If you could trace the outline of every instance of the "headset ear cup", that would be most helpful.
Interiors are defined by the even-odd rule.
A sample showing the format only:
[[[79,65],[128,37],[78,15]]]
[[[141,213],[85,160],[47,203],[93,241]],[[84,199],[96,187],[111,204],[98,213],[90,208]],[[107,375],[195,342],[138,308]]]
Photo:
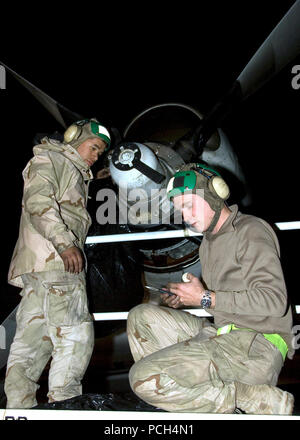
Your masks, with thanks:
[[[217,196],[223,200],[225,200],[229,198],[230,192],[229,188],[225,181],[220,177],[218,176],[214,176],[209,182],[208,186],[213,193],[217,194]]]
[[[80,130],[79,126],[73,124],[65,131],[64,136],[64,142],[68,143],[77,138],[78,138]]]
[[[166,191],[167,193],[171,191],[173,189],[174,177],[172,177],[168,183]]]

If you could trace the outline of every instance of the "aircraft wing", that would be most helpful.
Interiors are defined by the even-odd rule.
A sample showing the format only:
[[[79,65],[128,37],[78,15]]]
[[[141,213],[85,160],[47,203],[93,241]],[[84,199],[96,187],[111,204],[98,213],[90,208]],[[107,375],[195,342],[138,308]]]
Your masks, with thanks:
[[[259,89],[277,74],[294,59],[300,54],[300,0],[297,0],[292,6],[258,49],[239,75],[230,89],[220,101],[216,104],[208,115],[203,120],[201,125],[196,132],[195,144],[203,147],[219,125],[222,120],[241,102]]]

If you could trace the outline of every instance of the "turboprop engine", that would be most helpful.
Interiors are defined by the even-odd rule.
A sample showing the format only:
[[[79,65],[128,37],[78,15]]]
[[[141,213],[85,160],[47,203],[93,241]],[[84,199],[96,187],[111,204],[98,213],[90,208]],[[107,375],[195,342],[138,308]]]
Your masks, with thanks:
[[[219,171],[228,183],[235,181],[233,186],[243,190],[236,197],[235,201],[246,207],[250,202],[250,195],[246,187],[245,179],[236,155],[225,134],[218,128],[202,151],[197,151],[193,144],[193,135],[196,128],[202,120],[202,114],[192,107],[176,103],[171,103],[154,106],[141,113],[129,124],[124,133],[122,142],[118,144],[108,158],[111,178],[118,192],[119,222],[127,224],[131,232],[152,231],[167,231],[171,229],[181,229],[183,222],[180,215],[174,211],[173,204],[167,200],[166,190],[169,179],[186,163],[193,161],[205,163]],[[175,239],[164,238],[141,241],[137,245],[144,258],[143,262],[145,283],[159,287],[170,281],[180,281],[182,274],[189,271],[200,277],[201,267],[198,251],[201,237],[184,237]]]

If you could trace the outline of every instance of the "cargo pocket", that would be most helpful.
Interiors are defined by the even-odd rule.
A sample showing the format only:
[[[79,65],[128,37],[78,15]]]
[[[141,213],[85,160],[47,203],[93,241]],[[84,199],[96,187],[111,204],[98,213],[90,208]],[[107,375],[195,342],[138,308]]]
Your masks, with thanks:
[[[254,379],[256,384],[265,384],[276,385],[278,378],[279,374],[283,364],[282,357],[278,349],[274,345],[264,338],[263,334],[257,333],[251,344],[249,348],[248,355],[248,360],[247,364],[252,373]]]
[[[71,326],[78,325],[85,321],[91,321],[91,318],[88,309],[86,292],[85,287],[80,281],[76,282],[68,282],[65,281],[61,282],[48,282],[43,284],[47,291],[46,297],[45,312],[47,323],[54,326]]]

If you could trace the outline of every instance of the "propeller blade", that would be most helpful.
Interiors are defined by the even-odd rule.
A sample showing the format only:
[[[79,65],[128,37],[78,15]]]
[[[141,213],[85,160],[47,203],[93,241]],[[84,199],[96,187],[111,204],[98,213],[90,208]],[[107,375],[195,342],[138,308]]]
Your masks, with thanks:
[[[300,53],[300,0],[297,0],[267,38],[254,55],[236,80],[240,83],[242,94],[244,99],[256,91],[290,62]]]
[[[198,154],[202,154],[203,149],[208,141],[213,136],[223,119],[232,112],[235,105],[242,101],[242,94],[240,85],[238,81],[235,81],[232,87],[229,91],[213,108],[203,119],[198,127],[194,131],[192,135],[193,148]]]
[[[84,119],[83,116],[76,113],[68,109],[56,101],[44,92],[35,86],[3,63],[1,61],[0,64],[4,66],[6,70],[14,76],[16,80],[28,90],[49,112],[56,120],[60,124],[65,128],[71,123],[81,119]]]
[[[145,163],[141,161],[138,159],[133,159],[132,163],[135,169],[137,169],[141,173],[156,183],[160,184],[161,183],[165,180],[166,176],[163,175],[154,169],[150,167]]]

